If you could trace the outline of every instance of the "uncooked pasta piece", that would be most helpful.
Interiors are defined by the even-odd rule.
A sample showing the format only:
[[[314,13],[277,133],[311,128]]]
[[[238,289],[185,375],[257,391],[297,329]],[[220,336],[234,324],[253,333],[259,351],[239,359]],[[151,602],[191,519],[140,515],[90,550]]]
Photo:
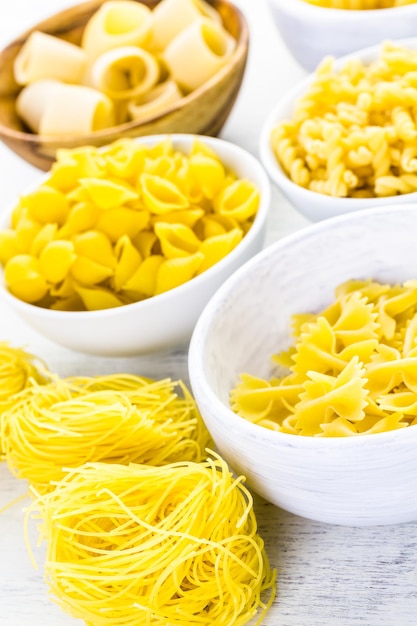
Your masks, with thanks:
[[[245,373],[231,393],[231,405],[234,411],[243,417],[266,428],[294,435],[332,437],[372,434],[417,425],[417,347],[417,281],[409,281],[401,285],[388,285],[370,281],[350,280],[335,289],[336,299],[330,306],[316,314],[295,315],[292,324],[295,343],[290,349],[273,357],[273,361],[290,373],[266,380]]]
[[[95,131],[114,126],[114,109],[112,101],[104,94],[94,89],[79,85],[62,85],[58,88],[53,90],[43,111],[39,124],[39,135],[63,135],[67,134],[82,135],[87,135]]]
[[[131,100],[126,107],[130,118],[137,121],[141,121],[152,118],[166,111],[174,104],[182,98],[182,94],[177,84],[171,79],[157,85],[142,96]]]
[[[152,26],[152,12],[145,4],[131,0],[109,0],[102,4],[90,19],[84,29],[81,44],[90,59],[94,59],[108,50],[124,46],[144,46],[149,39]]]
[[[154,56],[139,47],[131,46],[124,46],[104,52],[94,63],[91,69],[91,78],[92,86],[105,93],[114,100],[124,100],[133,98],[148,92],[154,87],[160,76],[159,64]]]
[[[26,520],[26,529],[32,517],[40,520],[40,539],[47,542],[45,574],[51,593],[64,611],[95,626],[135,626],[149,624],[164,626],[242,626],[254,621],[259,626],[275,595],[275,570],[271,570],[262,539],[259,535],[252,497],[244,485],[244,476],[235,478],[223,460],[212,452],[210,457],[201,463],[177,462],[159,468],[135,464],[124,466],[118,464],[90,463],[66,474],[51,493],[42,496],[34,492],[35,500],[29,508]]]
[[[152,38],[151,42],[152,48],[163,51],[173,39],[181,32],[191,24],[203,16],[212,18],[214,14],[219,17],[218,11],[210,11],[211,7],[204,2],[197,2],[194,0],[163,0],[156,5],[153,11],[152,18]]]
[[[86,62],[84,50],[76,45],[54,36],[34,30],[29,36],[18,53],[14,62],[14,74],[17,84],[26,85],[42,79],[54,79],[70,83],[79,83],[84,73]]]
[[[56,377],[46,385],[36,385],[24,390],[4,413],[1,424],[1,438],[6,459],[10,469],[17,477],[26,479],[42,493],[53,489],[53,481],[59,481],[63,476],[63,468],[74,468],[90,461],[127,464],[133,462],[157,466],[177,461],[201,461],[205,456],[205,448],[211,440],[191,395],[182,382],[168,379],[154,380],[127,374],[116,374],[110,376],[61,379]]]
[[[259,192],[248,179],[240,179],[223,163],[215,152],[197,139],[188,153],[175,149],[169,138],[150,147],[126,138],[101,149],[87,147],[60,151],[48,179],[34,191],[22,197],[12,213],[10,228],[0,232],[0,260],[4,267],[8,290],[21,300],[56,310],[96,310],[138,302],[176,287],[197,276],[230,253],[250,229],[259,205]]]
[[[56,89],[60,88],[61,84],[59,81],[48,79],[42,79],[34,82],[23,88],[17,97],[16,102],[16,110],[19,116],[34,133],[39,133],[40,123],[45,110]]]
[[[173,79],[185,90],[191,91],[199,87],[219,71],[233,52],[235,45],[235,41],[222,26],[204,18],[200,18],[180,33],[164,50],[163,57],[171,73]]]

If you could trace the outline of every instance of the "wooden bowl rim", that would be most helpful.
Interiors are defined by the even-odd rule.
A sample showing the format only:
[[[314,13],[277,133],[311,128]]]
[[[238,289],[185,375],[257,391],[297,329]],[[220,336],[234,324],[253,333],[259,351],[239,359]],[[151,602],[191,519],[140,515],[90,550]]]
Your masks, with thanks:
[[[86,146],[89,141],[103,140],[107,138],[110,140],[115,133],[124,132],[155,122],[185,107],[202,96],[211,89],[247,56],[249,45],[249,29],[247,21],[242,11],[235,5],[227,0],[218,0],[219,4],[227,7],[232,10],[239,22],[239,37],[236,41],[236,46],[229,60],[218,72],[202,85],[183,97],[163,112],[140,122],[131,121],[84,135],[65,134],[61,135],[42,135],[16,130],[0,122],[0,135],[6,138],[36,145],[40,143],[46,146],[52,146],[61,141],[66,142],[72,140],[83,141]],[[68,7],[62,11],[52,15],[32,27],[9,43],[7,47],[12,46],[17,43],[20,39],[25,38],[46,20],[68,13]],[[70,8],[92,5],[91,0],[76,5]]]

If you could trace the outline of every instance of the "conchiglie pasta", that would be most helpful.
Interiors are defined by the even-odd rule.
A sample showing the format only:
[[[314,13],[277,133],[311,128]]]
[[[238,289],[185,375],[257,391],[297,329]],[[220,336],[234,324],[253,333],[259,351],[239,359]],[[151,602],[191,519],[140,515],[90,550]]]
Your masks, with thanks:
[[[11,293],[21,300],[56,310],[96,310],[122,306],[166,292],[196,277],[220,261],[236,247],[252,226],[260,201],[259,192],[250,180],[240,179],[225,165],[214,151],[200,141],[195,141],[188,154],[174,148],[170,138],[149,147],[132,140],[121,140],[102,149],[90,147],[59,151],[57,160],[45,182],[32,192],[21,198],[13,211],[10,227],[0,233],[0,261],[4,267],[6,284]]]
[[[244,418],[267,428],[289,434],[307,436],[336,437],[370,434],[417,425],[417,282],[409,281],[401,285],[380,284],[374,281],[352,281],[337,286],[334,303],[318,313],[295,315],[292,326],[295,343],[290,349],[272,357],[282,373],[267,380],[243,373],[240,380],[231,393],[230,399],[233,410]]]

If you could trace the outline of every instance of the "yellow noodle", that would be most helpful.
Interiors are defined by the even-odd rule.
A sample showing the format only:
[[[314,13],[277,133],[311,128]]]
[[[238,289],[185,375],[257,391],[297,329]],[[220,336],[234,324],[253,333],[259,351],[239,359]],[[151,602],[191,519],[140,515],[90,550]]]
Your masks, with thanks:
[[[87,462],[104,461],[112,463],[128,463],[132,462],[160,465],[181,460],[200,461],[205,457],[205,448],[210,439],[194,401],[183,383],[167,379],[156,381],[125,373],[99,377],[56,379],[44,386],[36,385],[22,392],[14,403],[4,412],[0,431],[6,459],[11,470],[17,477],[26,479],[42,493],[51,489],[51,482],[62,479],[62,467],[75,468]]]
[[[256,617],[259,625],[275,594],[275,571],[271,571],[262,540],[258,533],[251,495],[243,484],[244,477],[234,478],[223,460],[214,454],[202,463],[180,462],[157,468],[135,464],[127,466],[91,463],[69,472],[51,493],[42,496],[34,492],[35,500],[28,510],[27,521],[32,516],[41,518],[41,539],[48,541],[45,576],[53,596],[66,612],[92,626],[136,626],[140,625],[167,626],[242,626]]]
[[[296,344],[288,350],[272,357],[274,362],[286,370],[285,375],[267,380],[242,373],[239,383],[231,390],[230,399],[232,409],[244,418],[263,427],[295,435],[337,437],[383,432],[415,425],[417,410],[417,281],[408,281],[402,285],[381,284],[376,282],[350,280],[336,288],[334,302],[324,310],[316,314],[293,315],[292,326]]]

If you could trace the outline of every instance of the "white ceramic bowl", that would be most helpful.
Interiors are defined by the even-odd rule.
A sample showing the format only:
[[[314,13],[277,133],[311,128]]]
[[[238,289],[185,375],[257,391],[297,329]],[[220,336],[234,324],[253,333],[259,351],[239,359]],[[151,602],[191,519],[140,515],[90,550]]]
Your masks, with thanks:
[[[417,17],[417,4],[394,8],[371,10],[345,10],[324,8],[312,5],[302,0],[268,0],[272,15],[280,34],[292,55],[306,69],[311,72],[326,54],[338,57],[351,53],[355,50],[375,45],[386,39],[397,39],[415,36],[415,25]]]
[[[148,352],[171,348],[188,341],[198,317],[208,300],[230,274],[262,248],[265,233],[266,221],[270,203],[270,182],[259,161],[245,150],[229,142],[217,138],[180,134],[170,135],[175,148],[188,152],[195,138],[214,149],[224,164],[231,168],[238,177],[250,179],[259,189],[261,197],[260,205],[252,227],[235,249],[220,261],[205,272],[181,286],[143,301],[115,308],[90,312],[70,312],[54,311],[23,302],[15,297],[6,289],[2,275],[0,283],[0,303],[10,307],[34,329],[49,339],[73,350],[97,355],[112,356],[138,355]],[[164,139],[166,135],[137,138],[140,143],[152,145]],[[11,208],[4,213],[0,222],[0,230],[9,226]],[[38,184],[46,179],[42,175]]]
[[[276,105],[265,120],[260,134],[259,151],[261,160],[270,177],[277,186],[298,211],[313,222],[375,206],[388,205],[394,202],[400,204],[404,203],[417,202],[417,193],[402,194],[395,197],[376,198],[336,198],[312,191],[295,184],[284,171],[275,156],[271,147],[270,136],[274,127],[281,121],[292,119],[293,110],[295,101],[307,91],[314,78],[314,74],[310,74],[286,94]],[[335,69],[344,66],[348,59],[355,58],[367,63],[374,61],[379,56],[381,45],[375,45],[338,59],[335,65]],[[395,43],[413,49],[417,48],[417,38],[397,40]]]
[[[288,331],[290,316],[296,312],[319,311],[334,300],[334,287],[350,278],[371,278],[391,283],[417,278],[417,204],[406,206],[394,205],[334,218],[306,228],[271,245],[234,273],[213,297],[201,315],[192,337],[189,353],[189,373],[193,392],[206,424],[220,452],[235,471],[247,476],[248,485],[272,503],[301,516],[324,522],[356,526],[388,524],[417,520],[417,499],[413,477],[417,472],[417,426],[379,434],[339,438],[306,437],[271,431],[248,421],[233,413],[229,407],[229,393],[243,372],[268,378],[270,374],[270,356],[293,344]]]

